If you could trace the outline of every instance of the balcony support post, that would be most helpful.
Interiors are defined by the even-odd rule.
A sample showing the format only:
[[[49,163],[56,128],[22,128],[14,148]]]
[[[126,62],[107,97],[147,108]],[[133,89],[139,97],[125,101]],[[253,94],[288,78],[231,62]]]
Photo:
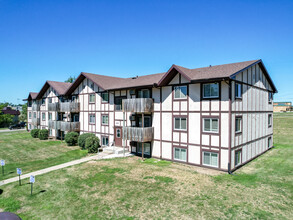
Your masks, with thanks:
[[[123,111],[123,125],[122,134],[122,138],[123,152],[123,157],[125,157],[125,140],[123,132],[125,128],[125,111]]]

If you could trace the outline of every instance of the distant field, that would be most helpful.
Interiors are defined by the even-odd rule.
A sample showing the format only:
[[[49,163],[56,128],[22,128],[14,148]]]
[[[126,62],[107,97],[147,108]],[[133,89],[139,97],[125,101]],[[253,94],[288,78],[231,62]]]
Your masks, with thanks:
[[[93,161],[56,171],[37,177],[34,186],[34,195],[30,197],[30,185],[26,184],[20,187],[15,183],[1,187],[2,193],[0,200],[0,209],[17,213],[24,219],[171,219],[293,219],[293,114],[276,114],[274,118],[274,143],[276,147],[240,169],[233,176],[214,171],[218,175],[208,175],[200,173],[201,168],[175,163],[150,159],[143,163],[136,157],[99,161]]]
[[[0,159],[4,159],[6,163],[5,170],[5,174],[3,177],[1,169],[0,172],[0,180],[5,179],[16,176],[16,168],[22,168],[24,174],[26,173],[62,163],[64,163],[76,159],[78,159],[88,154],[86,151],[82,151],[77,147],[69,147],[64,143],[60,141],[56,141],[48,140],[42,141],[38,139],[33,139],[29,133],[25,131],[16,131],[12,132],[8,132],[0,133]]]

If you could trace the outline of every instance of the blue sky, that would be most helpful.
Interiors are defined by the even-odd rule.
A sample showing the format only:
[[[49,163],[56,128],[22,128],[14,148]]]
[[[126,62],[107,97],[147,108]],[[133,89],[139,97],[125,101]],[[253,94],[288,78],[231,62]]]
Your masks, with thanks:
[[[293,92],[292,88],[293,78],[293,1],[268,1],[247,0],[205,1],[163,1],[159,0],[137,1],[103,1],[27,0],[0,0],[0,102],[6,101],[14,103],[22,103],[22,99],[27,97],[29,91],[39,91],[46,80],[64,81],[70,76],[78,76],[81,71],[124,77],[164,72],[173,64],[191,68],[257,59],[261,58],[269,72],[279,92],[274,96],[274,101],[293,101]]]

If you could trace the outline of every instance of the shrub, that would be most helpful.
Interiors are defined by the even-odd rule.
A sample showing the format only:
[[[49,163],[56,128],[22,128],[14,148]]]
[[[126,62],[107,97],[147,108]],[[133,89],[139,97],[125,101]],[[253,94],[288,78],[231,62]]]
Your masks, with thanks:
[[[76,145],[78,141],[79,135],[77,132],[70,132],[66,134],[65,137],[65,142],[66,142],[68,146],[74,146]]]
[[[92,133],[83,133],[85,134],[81,134],[78,138],[78,147],[79,145],[81,149],[85,149],[85,142],[88,137],[94,137],[96,136]]]
[[[40,140],[44,140],[48,139],[48,130],[46,129],[41,129],[43,130],[39,130],[39,138]]]
[[[39,133],[40,129],[32,129],[31,132],[31,136],[34,138],[38,138],[39,137]]]
[[[98,151],[99,146],[100,142],[99,138],[95,136],[89,136],[91,137],[87,137],[85,143],[85,147],[88,151],[90,153],[97,153]]]

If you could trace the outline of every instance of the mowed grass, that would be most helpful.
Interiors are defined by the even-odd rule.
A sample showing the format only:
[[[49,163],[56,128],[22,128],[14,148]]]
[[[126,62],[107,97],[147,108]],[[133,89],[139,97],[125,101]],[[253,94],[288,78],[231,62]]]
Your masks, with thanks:
[[[69,147],[64,143],[60,141],[46,140],[41,141],[37,138],[35,139],[31,137],[30,133],[23,131],[15,131],[13,132],[8,132],[0,133],[0,159],[4,159],[6,164],[5,167],[5,176],[2,175],[2,170],[0,170],[0,180],[1,180],[16,176],[16,168],[21,168],[24,174],[33,171],[34,171],[55,165],[67,162],[76,159],[78,159],[87,155],[87,151],[82,151],[77,147]]]
[[[292,173],[293,167],[293,136],[288,134],[293,134],[293,115],[280,115],[275,115],[274,125],[275,139],[274,148],[240,169],[233,175],[213,171],[208,173],[213,175],[201,174],[204,169],[186,165],[153,159],[142,162],[138,157],[124,158],[108,160],[93,161],[53,172],[37,177],[34,186],[34,194],[30,197],[30,184],[25,184],[19,187],[17,182],[1,187],[0,209],[17,213],[24,219],[293,219],[293,177]],[[280,123],[286,116],[285,123]]]

